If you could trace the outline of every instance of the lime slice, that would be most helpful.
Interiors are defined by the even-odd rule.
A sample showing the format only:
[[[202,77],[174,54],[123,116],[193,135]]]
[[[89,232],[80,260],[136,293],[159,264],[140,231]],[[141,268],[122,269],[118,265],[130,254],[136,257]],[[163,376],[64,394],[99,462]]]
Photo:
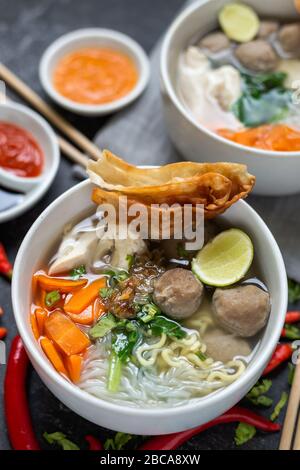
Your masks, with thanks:
[[[246,5],[235,3],[229,3],[223,7],[219,14],[219,21],[220,25],[227,37],[233,40],[241,43],[251,41],[257,35],[259,28],[260,22],[258,17],[255,11],[250,7]]]
[[[192,262],[192,270],[197,277],[204,283],[208,285],[221,287],[230,285],[235,283],[242,279],[249,269],[253,259],[254,249],[251,240],[248,235],[241,230],[237,229],[230,229],[222,232],[200,250]]]

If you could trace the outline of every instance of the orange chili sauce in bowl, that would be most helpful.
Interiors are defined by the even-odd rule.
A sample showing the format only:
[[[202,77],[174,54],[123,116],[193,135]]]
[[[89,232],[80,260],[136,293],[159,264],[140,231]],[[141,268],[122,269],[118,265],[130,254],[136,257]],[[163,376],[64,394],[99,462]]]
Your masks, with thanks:
[[[57,92],[66,98],[74,102],[91,105],[98,105],[112,102],[120,99],[131,92],[137,83],[138,79],[138,70],[133,60],[126,54],[118,50],[106,47],[85,47],[72,52],[66,55],[59,60],[53,72],[53,85]]]

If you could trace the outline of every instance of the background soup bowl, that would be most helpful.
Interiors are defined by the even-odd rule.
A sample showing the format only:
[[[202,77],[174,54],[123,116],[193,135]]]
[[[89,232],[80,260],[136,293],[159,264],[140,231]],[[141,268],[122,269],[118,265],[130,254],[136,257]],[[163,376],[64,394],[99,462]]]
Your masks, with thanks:
[[[137,408],[118,405],[93,397],[67,381],[56,372],[40,348],[32,333],[29,320],[29,309],[31,301],[31,279],[34,272],[41,267],[54,243],[62,236],[64,225],[93,207],[91,196],[92,185],[88,180],[69,190],[53,202],[39,217],[29,231],[22,244],[15,263],[12,287],[13,308],[17,326],[31,361],[39,376],[54,395],[70,408],[81,416],[97,424],[114,430],[138,434],[155,435],[185,430],[209,421],[224,412],[238,402],[257,381],[269,360],[278,340],[285,316],[287,303],[287,288],[285,268],[279,249],[270,231],[254,210],[241,200],[221,217],[230,225],[240,227],[249,233],[255,244],[256,256],[260,263],[263,278],[269,288],[272,299],[272,309],[269,321],[253,359],[243,375],[235,382],[226,388],[211,395],[178,407],[151,408],[143,407]]]
[[[213,162],[218,161],[226,161],[242,163],[246,163],[250,172],[256,175],[257,179],[254,193],[262,195],[289,195],[300,191],[300,152],[276,152],[261,150],[243,146],[224,139],[195,121],[193,117],[177,96],[176,87],[177,64],[180,53],[196,38],[205,35],[218,27],[217,15],[221,7],[232,0],[200,0],[183,11],[170,26],[163,43],[161,55],[161,79],[164,110],[166,124],[171,139],[179,151],[187,160]],[[254,8],[261,17],[269,17],[281,19],[291,19],[300,21],[300,17],[294,6],[294,0],[248,0],[246,3]]]

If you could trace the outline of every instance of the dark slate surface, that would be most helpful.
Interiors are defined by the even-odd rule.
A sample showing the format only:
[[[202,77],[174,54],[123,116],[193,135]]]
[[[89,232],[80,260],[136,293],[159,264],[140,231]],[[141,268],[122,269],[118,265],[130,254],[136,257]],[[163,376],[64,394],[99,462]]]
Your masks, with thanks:
[[[0,0],[0,56],[2,61],[39,93],[43,96],[37,73],[39,59],[44,49],[56,38],[62,34],[77,28],[88,27],[106,27],[119,30],[132,36],[149,52],[182,3],[182,0],[102,0],[15,0],[10,2]],[[98,427],[81,418],[62,405],[45,387],[35,372],[31,371],[28,380],[28,387],[31,411],[35,430],[43,448],[48,448],[42,438],[43,432],[63,431],[83,448],[85,448],[84,435],[91,433],[104,439],[113,432]],[[0,225],[0,239],[6,246],[12,261],[25,234],[33,222],[48,204],[64,191],[76,183],[71,173],[71,164],[63,158],[55,181],[48,193],[36,207],[14,221]],[[236,449],[233,439],[235,425],[228,424],[205,432],[184,445],[182,449]],[[10,328],[6,343],[8,352],[13,336],[17,333],[13,317],[10,298],[10,285],[4,280],[0,278],[0,304],[6,312],[0,323]],[[64,112],[68,119],[91,138],[104,122],[101,118],[81,118]],[[277,449],[279,436],[257,433],[256,437],[242,448],[246,449]],[[0,416],[0,449],[10,449],[6,431],[3,406],[3,380],[6,366],[0,366],[1,395]],[[287,370],[284,369],[273,375],[274,382],[272,393],[275,399],[279,398],[281,391],[287,388]],[[264,411],[267,416],[271,411]],[[11,97],[16,98],[13,94],[8,93]]]

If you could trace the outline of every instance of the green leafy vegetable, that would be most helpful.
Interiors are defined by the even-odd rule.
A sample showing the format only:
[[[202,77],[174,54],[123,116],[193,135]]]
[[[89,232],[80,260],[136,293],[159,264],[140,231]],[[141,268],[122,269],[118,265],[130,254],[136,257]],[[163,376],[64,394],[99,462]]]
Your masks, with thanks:
[[[106,288],[101,288],[99,291],[99,295],[104,299],[108,298],[112,295],[113,291],[113,289],[111,288],[104,287]]]
[[[48,292],[45,297],[45,303],[47,307],[51,307],[55,305],[61,298],[61,295],[59,291],[57,290],[53,290],[55,291]]]
[[[235,433],[235,438],[234,438],[236,445],[240,446],[252,439],[255,435],[256,433],[256,429],[254,426],[244,423],[240,422],[237,427]]]
[[[268,379],[263,379],[262,381],[257,383],[248,393],[246,397],[251,403],[257,406],[263,406],[268,407],[272,405],[273,403],[273,399],[264,395],[264,394],[268,392],[272,385],[272,381]]]
[[[284,337],[288,339],[295,340],[300,339],[300,329],[294,325],[289,324],[285,324],[284,327],[285,333]]]
[[[103,337],[109,332],[117,326],[117,322],[114,316],[110,312],[106,315],[101,317],[99,321],[89,330],[89,335],[92,340]]]
[[[283,86],[286,78],[286,74],[282,72],[273,72],[275,73],[254,76],[246,74],[242,74],[243,82],[243,92],[240,98],[233,105],[232,111],[240,121],[248,127],[256,127],[264,124],[277,122],[283,119],[288,115],[291,103],[291,92]]]
[[[279,402],[276,404],[274,409],[270,417],[271,420],[274,421],[279,417],[281,411],[285,406],[287,402],[288,396],[289,395],[285,392],[282,392]]]
[[[157,306],[153,303],[150,303],[140,306],[140,310],[137,315],[139,319],[143,321],[144,323],[148,323],[150,321],[157,315],[161,313],[161,312],[158,306]]]
[[[85,274],[86,274],[86,269],[84,265],[80,265],[72,270],[70,274],[71,276],[74,280],[78,280],[80,278]]]
[[[207,356],[203,353],[200,351],[195,354],[199,357],[199,358],[201,361],[205,361],[207,358]]]
[[[183,339],[186,335],[186,331],[176,322],[161,315],[156,315],[148,324],[149,328],[155,336],[160,336],[164,332],[168,337],[178,339]]]
[[[62,447],[63,450],[80,450],[80,448],[74,443],[68,439],[67,439],[65,434],[60,432],[55,432],[50,434],[46,432],[44,432],[43,436],[46,441],[50,444],[56,444]]]
[[[288,383],[291,387],[292,385],[295,373],[295,367],[292,363],[288,363],[288,370],[289,368],[288,377]]]
[[[288,298],[290,303],[296,303],[299,299],[300,301],[300,284],[295,281],[291,279],[288,279]]]
[[[111,288],[115,287],[118,283],[128,279],[129,275],[129,274],[127,271],[123,270],[118,270],[120,271],[114,270],[107,270],[103,272],[105,273],[104,274],[109,276],[110,277],[109,282]]]
[[[110,438],[105,441],[104,445],[104,449],[107,450],[122,450],[127,445],[129,441],[133,439],[134,436],[125,433],[119,432],[112,438]]]
[[[117,392],[119,388],[119,385],[121,380],[122,366],[122,362],[119,356],[113,351],[112,351],[110,355],[109,362],[109,367],[107,383],[107,389],[111,392]]]
[[[130,270],[131,269],[133,265],[135,260],[135,256],[133,255],[128,254],[126,257],[126,261],[128,262],[128,270]]]

